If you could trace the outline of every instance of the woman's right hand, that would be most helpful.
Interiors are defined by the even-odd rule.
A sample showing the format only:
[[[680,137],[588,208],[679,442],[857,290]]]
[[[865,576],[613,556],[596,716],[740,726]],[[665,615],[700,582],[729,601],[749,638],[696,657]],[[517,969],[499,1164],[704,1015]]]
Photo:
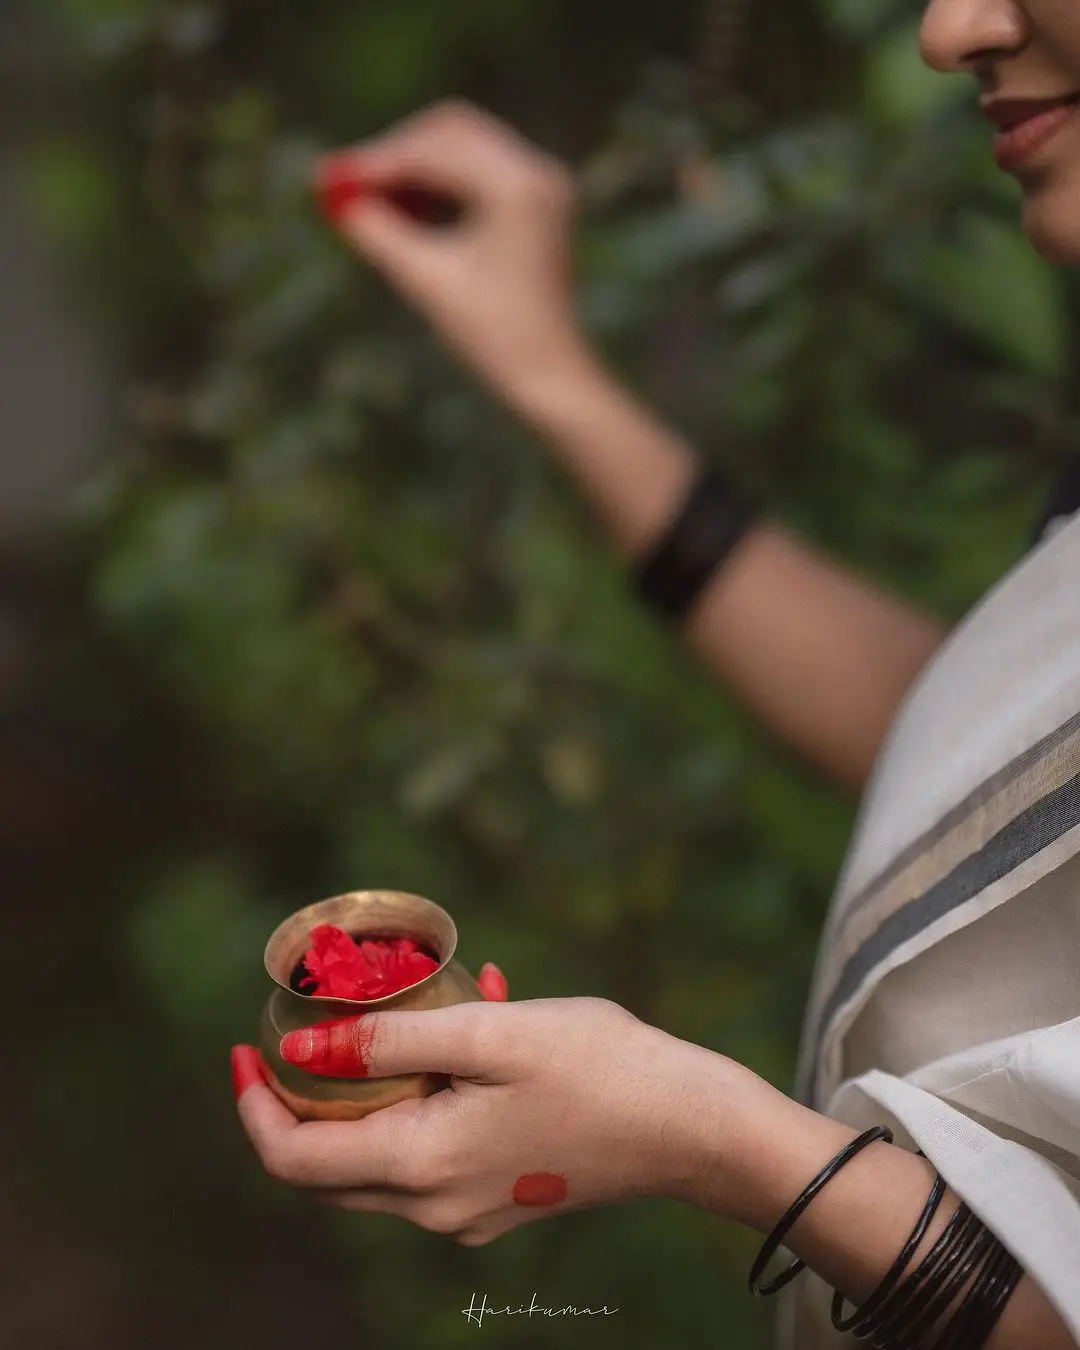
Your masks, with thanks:
[[[443,102],[403,121],[379,137],[323,158],[316,169],[316,188],[339,229],[360,255],[369,260],[431,325],[444,342],[510,404],[545,382],[565,378],[590,360],[574,315],[571,234],[576,212],[574,178],[565,166],[493,117],[466,102]],[[401,188],[416,188],[455,199],[463,211],[454,225],[425,225],[394,204],[388,195]]]

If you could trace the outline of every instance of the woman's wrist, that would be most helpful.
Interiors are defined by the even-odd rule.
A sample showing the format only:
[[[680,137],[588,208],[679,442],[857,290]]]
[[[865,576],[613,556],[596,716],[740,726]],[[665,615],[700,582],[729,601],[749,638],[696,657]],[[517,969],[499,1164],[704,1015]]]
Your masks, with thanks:
[[[624,555],[638,559],[654,544],[675,516],[700,468],[700,459],[681,436],[666,426],[606,369],[595,354],[583,348],[520,380],[504,401],[528,428],[544,441],[611,530]]]
[[[665,1194],[763,1232],[769,1231],[809,1178],[801,1174],[809,1166],[810,1177],[857,1133],[847,1127],[810,1113],[739,1063],[695,1045],[674,1040],[681,1093],[667,1096],[662,1130]]]

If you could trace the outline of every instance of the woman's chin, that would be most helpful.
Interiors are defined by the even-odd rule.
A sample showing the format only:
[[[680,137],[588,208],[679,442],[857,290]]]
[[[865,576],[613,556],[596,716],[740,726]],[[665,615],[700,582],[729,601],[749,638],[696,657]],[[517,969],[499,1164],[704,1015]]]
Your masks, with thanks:
[[[1041,193],[1025,202],[1023,213],[1023,226],[1032,245],[1041,256],[1053,264],[1068,267],[1080,266],[1080,193]]]

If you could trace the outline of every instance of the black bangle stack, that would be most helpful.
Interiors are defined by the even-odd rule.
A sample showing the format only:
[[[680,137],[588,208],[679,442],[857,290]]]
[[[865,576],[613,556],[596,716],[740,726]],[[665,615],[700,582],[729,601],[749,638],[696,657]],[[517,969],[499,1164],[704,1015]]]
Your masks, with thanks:
[[[966,1205],[961,1203],[923,1260],[907,1278],[903,1278],[942,1203],[948,1185],[938,1174],[919,1219],[891,1269],[863,1305],[845,1319],[843,1295],[836,1291],[832,1303],[832,1323],[838,1332],[846,1332],[880,1350],[911,1350],[932,1344],[934,1350],[982,1350],[1023,1275],[1023,1269],[996,1237]],[[751,1292],[762,1297],[778,1292],[804,1268],[797,1260],[768,1285],[760,1284],[766,1266],[811,1202],[848,1162],[876,1140],[892,1143],[892,1133],[880,1125],[860,1136],[837,1155],[799,1196],[763,1245],[749,1278]]]
[[[814,1179],[791,1206],[766,1240],[758,1254],[748,1278],[749,1291],[756,1297],[768,1297],[777,1293],[794,1279],[805,1267],[805,1263],[797,1259],[767,1285],[761,1285],[761,1278],[769,1262],[782,1245],[784,1239],[822,1189],[856,1156],[871,1144],[880,1140],[891,1144],[894,1135],[887,1127],[877,1126],[865,1132],[838,1154]]]
[[[843,1317],[844,1296],[838,1292],[834,1293],[832,1305],[832,1319],[834,1327],[841,1332],[853,1332],[858,1339],[869,1328],[905,1272],[936,1214],[947,1187],[945,1181],[938,1175],[927,1202],[916,1226],[894,1264],[881,1283],[865,1304],[846,1320]]]
[[[758,507],[738,490],[721,470],[714,466],[702,471],[693,484],[677,516],[659,541],[637,566],[633,574],[633,583],[638,596],[648,605],[669,620],[676,621],[686,616],[712,577],[730,556],[759,515]]]

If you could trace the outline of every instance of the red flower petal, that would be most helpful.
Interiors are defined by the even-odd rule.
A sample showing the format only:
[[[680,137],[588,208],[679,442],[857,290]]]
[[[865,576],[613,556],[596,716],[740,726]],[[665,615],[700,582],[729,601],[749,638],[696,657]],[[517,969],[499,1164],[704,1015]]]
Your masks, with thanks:
[[[308,973],[299,982],[302,990],[310,996],[351,999],[361,1001],[388,996],[419,982],[438,969],[438,963],[410,938],[380,939],[364,939],[358,944],[347,932],[331,925],[320,925],[311,931],[311,946],[303,962]]]

